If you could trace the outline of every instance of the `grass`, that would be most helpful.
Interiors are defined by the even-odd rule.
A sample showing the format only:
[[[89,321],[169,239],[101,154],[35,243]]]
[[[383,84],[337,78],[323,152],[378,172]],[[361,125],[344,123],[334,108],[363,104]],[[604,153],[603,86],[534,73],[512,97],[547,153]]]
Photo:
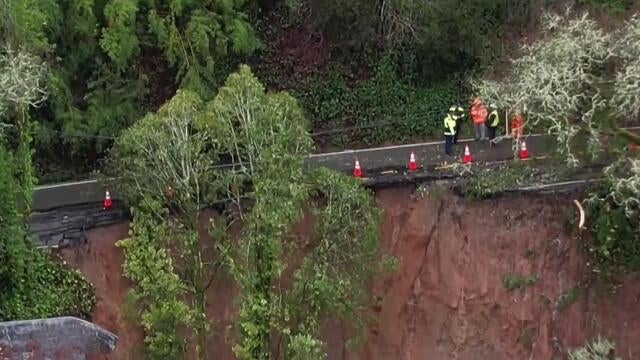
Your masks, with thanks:
[[[513,291],[526,288],[535,284],[539,279],[537,275],[524,276],[517,274],[507,274],[503,279],[503,284],[507,291]]]

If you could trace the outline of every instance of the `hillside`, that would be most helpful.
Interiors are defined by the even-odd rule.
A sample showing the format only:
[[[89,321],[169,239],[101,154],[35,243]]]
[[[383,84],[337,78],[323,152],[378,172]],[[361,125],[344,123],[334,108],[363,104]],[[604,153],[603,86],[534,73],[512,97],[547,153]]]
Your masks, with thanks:
[[[362,359],[497,359],[525,359],[548,360],[564,357],[569,349],[578,347],[599,335],[614,340],[618,346],[617,355],[626,360],[639,351],[640,335],[634,331],[640,320],[636,279],[632,276],[620,279],[620,287],[613,287],[598,281],[585,265],[584,247],[589,239],[578,234],[573,223],[572,196],[535,195],[515,196],[472,203],[435,187],[424,197],[408,188],[377,191],[376,202],[384,212],[380,231],[383,251],[394,255],[399,261],[395,272],[375,278],[372,288],[364,342],[352,349],[344,341],[354,333],[334,321],[326,321],[323,340],[327,341],[328,360]],[[118,348],[110,359],[137,359],[136,351],[141,349],[141,332],[131,322],[125,300],[129,282],[122,277],[122,252],[113,245],[127,234],[127,223],[91,231],[87,246],[62,251],[62,256],[68,263],[77,268],[96,286],[98,301],[92,320],[120,336]],[[209,291],[212,296],[207,306],[207,315],[214,325],[207,344],[218,359],[233,359],[230,342],[236,332],[233,328],[235,290],[224,273],[219,273]],[[306,233],[308,219],[304,220],[296,230]]]

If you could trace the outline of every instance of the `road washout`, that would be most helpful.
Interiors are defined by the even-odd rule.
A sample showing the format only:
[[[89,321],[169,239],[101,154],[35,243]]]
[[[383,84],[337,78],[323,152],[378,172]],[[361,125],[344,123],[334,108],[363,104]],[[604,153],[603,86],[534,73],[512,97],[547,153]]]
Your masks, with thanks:
[[[572,229],[577,214],[570,195],[511,195],[492,200],[470,201],[454,195],[446,189],[433,187],[421,192],[406,188],[379,190],[376,195],[378,205],[383,211],[381,229],[381,248],[399,260],[399,267],[395,272],[377,277],[372,285],[371,303],[367,314],[372,320],[366,331],[366,341],[354,350],[344,341],[349,332],[346,327],[331,323],[332,331],[325,331],[329,360],[498,359],[554,359],[600,335],[616,342],[619,356],[625,360],[640,352],[640,332],[634,331],[640,324],[640,280],[629,276],[615,292],[603,285],[582,286],[579,292],[574,291],[590,277],[585,272],[584,241]],[[114,243],[126,236],[128,223],[90,230],[87,245],[61,251],[61,255],[69,264],[81,270],[96,287],[98,302],[93,315],[94,322],[119,336],[119,345],[111,356],[99,359],[137,359],[142,345],[143,332],[127,318],[125,295],[131,284],[122,277],[122,253]],[[213,333],[208,344],[216,359],[234,359],[230,346],[233,338],[234,298],[236,291],[227,277],[218,275],[209,291],[208,316],[211,320]],[[534,278],[532,285],[508,291],[503,283],[506,275]],[[306,220],[295,230],[304,232]]]

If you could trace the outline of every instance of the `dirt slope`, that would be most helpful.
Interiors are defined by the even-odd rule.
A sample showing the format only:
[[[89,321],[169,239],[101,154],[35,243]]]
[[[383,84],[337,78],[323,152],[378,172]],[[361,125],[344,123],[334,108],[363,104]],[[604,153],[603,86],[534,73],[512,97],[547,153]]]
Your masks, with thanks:
[[[640,352],[640,307],[640,281],[630,276],[616,293],[605,287],[583,288],[574,301],[563,301],[561,295],[567,295],[574,286],[586,278],[583,273],[584,262],[579,240],[567,233],[567,222],[572,213],[570,198],[536,197],[515,197],[479,202],[469,202],[446,193],[422,197],[413,195],[410,189],[383,190],[376,195],[379,205],[384,211],[381,233],[384,250],[396,256],[401,265],[397,272],[375,280],[370,313],[375,320],[368,330],[366,343],[354,352],[344,347],[347,331],[332,325],[327,337],[329,360],[380,359],[390,360],[407,359],[538,359],[543,360],[561,358],[567,349],[575,347],[600,334],[618,343],[619,355],[625,359]],[[126,324],[121,308],[128,283],[121,275],[122,254],[113,243],[126,235],[126,224],[94,230],[86,247],[63,251],[66,260],[80,269],[97,287],[99,302],[94,315],[95,322],[120,336],[119,348],[110,359],[135,359],[134,350],[141,345],[141,330]],[[232,359],[229,336],[233,315],[233,290],[227,279],[220,278],[211,293],[217,296],[207,309],[215,326],[210,351],[218,359]],[[503,279],[508,273],[538,278],[534,285],[510,292],[505,289]]]

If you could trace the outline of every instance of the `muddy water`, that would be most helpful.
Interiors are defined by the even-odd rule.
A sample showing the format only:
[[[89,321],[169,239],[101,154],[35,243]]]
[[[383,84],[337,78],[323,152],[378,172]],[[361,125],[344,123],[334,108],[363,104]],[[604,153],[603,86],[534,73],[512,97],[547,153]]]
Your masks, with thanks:
[[[354,351],[344,345],[348,332],[337,324],[331,324],[326,337],[329,360],[379,359],[383,360],[438,359],[554,359],[599,334],[616,341],[622,359],[640,353],[640,281],[631,277],[624,279],[622,288],[615,293],[601,287],[583,288],[575,300],[566,306],[557,306],[558,299],[585,278],[580,240],[567,232],[567,221],[572,212],[571,198],[542,196],[513,197],[480,202],[469,202],[446,193],[423,197],[414,195],[410,189],[393,189],[377,192],[377,202],[384,212],[381,235],[383,249],[400,259],[398,271],[375,280],[369,315],[373,319],[365,343]],[[87,246],[63,251],[64,259],[81,270],[96,287],[98,299],[93,321],[120,336],[118,348],[109,359],[137,359],[142,342],[142,331],[129,321],[123,306],[129,282],[121,276],[122,253],[114,243],[127,235],[127,223],[91,231]],[[211,288],[207,311],[214,327],[209,346],[209,359],[233,359],[231,348],[234,290],[229,279],[217,278]],[[508,292],[502,280],[508,273],[538,278],[534,285]]]

